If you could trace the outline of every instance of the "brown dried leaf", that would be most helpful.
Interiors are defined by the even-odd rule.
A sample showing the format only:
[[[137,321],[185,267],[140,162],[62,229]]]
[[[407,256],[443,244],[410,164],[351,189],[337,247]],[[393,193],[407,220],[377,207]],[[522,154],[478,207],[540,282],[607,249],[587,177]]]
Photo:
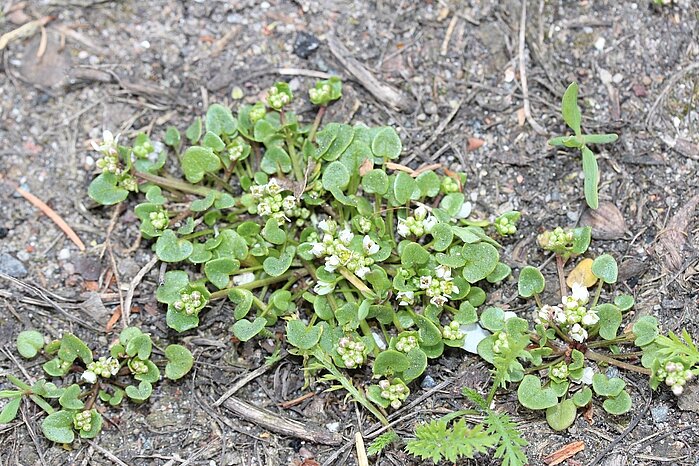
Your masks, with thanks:
[[[611,240],[622,238],[627,231],[627,227],[623,216],[617,207],[609,201],[600,201],[598,209],[586,209],[581,216],[580,223],[583,226],[588,226],[592,227],[592,237],[596,239]]]
[[[549,455],[544,458],[544,462],[549,466],[553,466],[561,463],[567,459],[570,458],[579,452],[585,450],[585,445],[583,441],[577,441],[566,445],[553,453]]]
[[[361,165],[359,168],[359,173],[362,177],[371,170],[373,169],[373,160],[369,158],[367,158]]]
[[[597,277],[592,272],[592,268],[593,260],[589,258],[586,258],[579,262],[576,266],[569,274],[566,280],[568,287],[572,288],[574,283],[579,283],[589,288],[597,282]]]
[[[694,212],[699,202],[699,195],[695,195],[671,218],[667,225],[656,237],[656,244],[654,250],[656,254],[663,262],[666,267],[673,271],[678,271],[682,267],[683,261],[682,251],[687,239],[689,223],[689,219],[693,217]]]
[[[471,137],[473,138],[468,138],[468,140],[467,151],[471,151],[475,150],[479,148],[485,144],[484,140],[479,138],[475,138]]]

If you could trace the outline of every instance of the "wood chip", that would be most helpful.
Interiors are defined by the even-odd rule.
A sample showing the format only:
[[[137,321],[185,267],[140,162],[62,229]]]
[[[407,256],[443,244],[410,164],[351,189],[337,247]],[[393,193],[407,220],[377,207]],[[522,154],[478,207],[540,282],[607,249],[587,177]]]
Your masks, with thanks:
[[[544,458],[544,462],[549,466],[554,466],[561,463],[567,459],[570,458],[579,452],[585,450],[585,445],[583,441],[577,441],[566,445],[553,453]]]

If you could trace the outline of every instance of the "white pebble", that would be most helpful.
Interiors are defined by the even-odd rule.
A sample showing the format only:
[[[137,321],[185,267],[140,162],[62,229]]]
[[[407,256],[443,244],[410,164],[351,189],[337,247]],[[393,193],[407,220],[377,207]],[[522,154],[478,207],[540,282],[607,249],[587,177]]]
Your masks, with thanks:
[[[606,41],[604,37],[600,37],[595,41],[594,46],[595,48],[600,51],[603,51],[605,47]]]

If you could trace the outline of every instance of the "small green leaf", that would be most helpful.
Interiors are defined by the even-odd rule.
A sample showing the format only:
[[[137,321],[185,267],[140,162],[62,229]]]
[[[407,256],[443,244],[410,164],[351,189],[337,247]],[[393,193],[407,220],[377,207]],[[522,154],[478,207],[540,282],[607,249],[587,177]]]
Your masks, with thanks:
[[[562,98],[562,115],[565,122],[574,132],[577,136],[581,135],[581,113],[577,103],[578,89],[578,84],[574,82],[569,85]]]
[[[73,362],[76,358],[80,358],[86,365],[93,361],[92,353],[85,343],[74,335],[69,333],[63,335],[58,353],[57,354],[62,361]]]
[[[152,350],[152,342],[150,336],[142,333],[134,337],[129,340],[125,348],[126,354],[132,357],[137,356],[139,359],[144,360],[148,359],[150,357]]]
[[[619,393],[619,395],[606,399],[603,403],[603,408],[609,413],[613,415],[621,415],[626,413],[630,410],[632,405],[632,401],[630,395],[624,390]]]
[[[162,303],[171,304],[180,299],[180,293],[189,283],[189,279],[187,273],[183,271],[175,270],[166,272],[163,283],[158,288],[156,292],[156,297],[157,301]]]
[[[362,187],[366,193],[376,193],[382,195],[386,194],[389,188],[388,177],[384,170],[380,169],[373,169],[365,174],[362,179]]]
[[[608,397],[616,397],[623,391],[626,385],[625,381],[623,379],[616,377],[609,379],[605,374],[599,373],[595,373],[592,380],[593,389],[597,395]]]
[[[420,174],[416,177],[416,181],[419,188],[423,197],[434,197],[438,195],[440,190],[440,185],[441,185],[439,177],[434,171],[430,170]]]
[[[25,358],[30,359],[36,356],[40,352],[44,345],[44,338],[42,334],[35,330],[27,330],[21,332],[18,334],[16,343],[17,349],[21,356]]]
[[[611,340],[616,338],[619,327],[621,325],[622,317],[621,311],[614,305],[606,303],[598,306],[596,308],[599,318],[599,335],[606,340]]]
[[[487,243],[480,242],[472,244],[464,244],[462,251],[462,255],[466,262],[463,268],[462,275],[469,283],[475,283],[485,278],[495,270],[499,260],[499,253],[495,247]]]
[[[165,355],[168,361],[165,370],[166,377],[172,380],[177,380],[181,378],[189,372],[193,366],[194,360],[190,351],[184,346],[176,344],[172,344],[165,348]]]
[[[648,345],[654,341],[659,334],[658,326],[658,322],[656,318],[652,316],[643,316],[633,325],[633,332],[636,337],[634,343],[636,346],[641,347]]]
[[[309,350],[318,344],[321,337],[322,329],[319,325],[306,326],[303,321],[296,319],[287,322],[286,331],[287,340],[292,345],[302,350]]]
[[[191,183],[197,183],[202,180],[203,176],[207,173],[215,172],[221,168],[221,164],[220,159],[216,156],[211,148],[199,146],[192,146],[187,149],[182,156],[181,162],[181,166],[187,180]]]
[[[504,316],[504,312],[501,308],[495,307],[487,307],[482,313],[480,318],[480,322],[481,326],[493,332],[495,332],[503,329],[505,324]]]
[[[207,262],[204,267],[205,274],[208,280],[215,286],[220,289],[222,289],[228,286],[230,280],[229,276],[237,271],[240,265],[239,261],[224,257],[213,259]]]
[[[170,263],[181,262],[188,258],[193,253],[193,246],[191,242],[185,239],[178,239],[174,231],[167,229],[161,235],[156,242],[155,247],[156,254],[161,261]]]
[[[609,254],[602,254],[593,261],[591,272],[597,277],[601,279],[607,284],[611,284],[617,282],[618,272],[617,261]]]
[[[180,133],[177,128],[173,126],[169,126],[166,131],[164,139],[165,144],[178,150],[181,144],[181,138]]]
[[[631,309],[634,305],[635,301],[633,296],[627,294],[623,294],[615,297],[614,299],[614,303],[622,312]]]
[[[440,222],[440,223],[435,224],[430,233],[433,237],[435,241],[433,245],[434,250],[439,251],[444,251],[452,245],[454,234],[450,224]]]
[[[262,331],[266,325],[266,319],[263,317],[258,317],[252,322],[246,319],[239,320],[235,322],[232,328],[234,336],[241,341],[248,341]]]
[[[598,195],[599,175],[599,171],[596,157],[588,147],[584,146],[581,148],[582,154],[582,160],[584,179],[584,189],[586,202],[591,209],[598,209]]]
[[[372,141],[371,147],[372,151],[376,157],[387,159],[395,159],[399,157],[402,151],[402,144],[399,136],[393,127],[385,127],[377,132]]]
[[[51,414],[44,419],[41,425],[42,432],[47,439],[54,442],[66,444],[72,443],[75,438],[73,428],[73,415],[71,412],[62,410]]]
[[[591,238],[591,232],[592,230],[590,226],[580,227],[573,229],[573,245],[571,251],[575,254],[579,255],[584,253],[588,248],[590,244]]]
[[[543,410],[555,406],[558,402],[558,398],[553,390],[549,388],[543,389],[539,378],[533,375],[525,375],[518,388],[517,392],[520,403],[528,409],[537,410]]]
[[[81,410],[84,408],[84,404],[79,398],[81,392],[80,388],[77,384],[73,384],[66,388],[62,395],[59,398],[59,402],[62,407],[66,409],[73,410]]]
[[[576,404],[570,399],[566,399],[554,406],[550,407],[546,410],[546,420],[551,428],[556,431],[561,431],[566,429],[574,423],[577,413]]]
[[[118,181],[116,177],[113,173],[105,172],[95,178],[90,184],[88,190],[89,197],[101,205],[113,205],[123,201],[128,197],[129,191],[116,185]]]
[[[493,272],[486,277],[486,280],[490,283],[498,283],[502,281],[508,277],[511,273],[511,268],[507,265],[499,261]]]
[[[211,190],[206,197],[201,199],[197,199],[191,202],[190,206],[190,210],[194,212],[201,212],[205,211],[210,208],[213,204],[216,198],[215,191]]]
[[[465,201],[465,197],[463,193],[457,192],[459,193],[450,193],[445,195],[442,199],[440,203],[440,208],[447,212],[451,217],[456,217],[459,213]]]
[[[216,152],[220,152],[225,148],[225,144],[218,135],[208,130],[203,137],[202,142],[203,146],[210,148]]]
[[[198,326],[199,322],[199,318],[197,314],[188,315],[182,312],[178,311],[170,304],[166,314],[166,322],[169,327],[180,333]]]
[[[427,366],[427,355],[421,348],[414,348],[406,354],[410,366],[402,371],[402,380],[407,383],[420,377],[424,372]]]
[[[576,393],[572,398],[572,399],[576,406],[581,407],[586,406],[591,401],[592,395],[592,391],[589,387],[585,387]]]
[[[419,338],[422,345],[426,346],[422,348],[427,352],[426,347],[429,347],[442,344],[442,334],[438,327],[429,319],[416,313],[413,317],[415,323],[418,327]]]
[[[149,398],[152,393],[152,383],[145,381],[141,381],[138,386],[130,385],[125,388],[126,395],[131,399],[135,401],[144,401]]]
[[[0,413],[0,424],[6,424],[14,420],[18,412],[22,400],[21,393],[9,399],[11,400],[5,405]]]
[[[408,242],[403,248],[401,254],[401,263],[406,267],[410,267],[427,263],[430,257],[429,253],[420,245],[413,242]]]
[[[329,191],[335,189],[344,190],[350,182],[350,174],[345,165],[338,161],[331,162],[324,170],[322,177],[322,184],[323,188]]]
[[[393,190],[394,197],[399,205],[405,204],[410,200],[413,193],[417,189],[417,184],[414,178],[402,171],[399,171],[394,179]]]
[[[373,371],[374,375],[393,375],[407,370],[410,366],[410,361],[405,353],[394,350],[387,349],[378,354],[374,362]]]
[[[290,267],[296,251],[295,247],[289,245],[278,258],[272,257],[267,257],[263,262],[263,270],[269,275],[275,277],[282,275]]]
[[[584,144],[603,144],[615,142],[618,138],[618,134],[596,134],[584,135],[583,138]]]
[[[520,296],[527,298],[539,293],[543,292],[545,285],[545,281],[543,276],[537,268],[530,266],[525,266],[520,272],[518,280],[518,289]]]
[[[218,136],[223,135],[232,135],[236,130],[236,121],[232,114],[230,109],[220,104],[213,104],[209,106],[206,115],[206,129]]]
[[[236,306],[234,312],[234,317],[237,321],[243,318],[248,314],[253,302],[253,296],[251,292],[247,290],[240,288],[229,290],[228,297]]]
[[[192,144],[194,144],[198,142],[201,136],[202,132],[202,121],[200,117],[197,117],[193,122],[187,129],[185,133],[186,137],[189,139]]]
[[[265,226],[261,232],[264,239],[275,245],[282,245],[286,240],[286,233],[280,228],[278,223],[276,219],[270,217],[265,224]]]

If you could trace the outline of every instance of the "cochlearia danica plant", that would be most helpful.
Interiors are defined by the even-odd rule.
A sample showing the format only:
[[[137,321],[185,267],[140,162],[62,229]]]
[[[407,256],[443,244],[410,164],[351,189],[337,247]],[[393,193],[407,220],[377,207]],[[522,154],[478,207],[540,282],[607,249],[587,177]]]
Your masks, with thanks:
[[[164,352],[156,358],[153,352],[154,345],[151,337],[135,327],[127,327],[121,332],[117,341],[109,348],[108,355],[96,357],[86,343],[71,333],[64,334],[61,339],[47,342],[43,334],[35,330],[25,330],[18,335],[16,345],[18,351],[25,359],[33,359],[40,355],[48,360],[41,365],[48,378],[62,380],[60,386],[44,378],[34,382],[27,383],[9,374],[8,379],[15,389],[0,390],[0,398],[8,398],[8,402],[0,413],[0,423],[8,423],[15,419],[23,399],[29,399],[46,412],[47,416],[42,420],[41,429],[45,437],[54,442],[68,444],[73,442],[77,433],[80,438],[89,439],[98,436],[103,424],[103,413],[107,407],[115,407],[127,400],[141,404],[151,396],[153,384],[160,380],[161,374],[158,364],[165,363],[164,369],[165,377],[171,380],[178,380],[188,373],[193,364],[193,357],[189,350],[183,346],[175,344],[165,347]]]

